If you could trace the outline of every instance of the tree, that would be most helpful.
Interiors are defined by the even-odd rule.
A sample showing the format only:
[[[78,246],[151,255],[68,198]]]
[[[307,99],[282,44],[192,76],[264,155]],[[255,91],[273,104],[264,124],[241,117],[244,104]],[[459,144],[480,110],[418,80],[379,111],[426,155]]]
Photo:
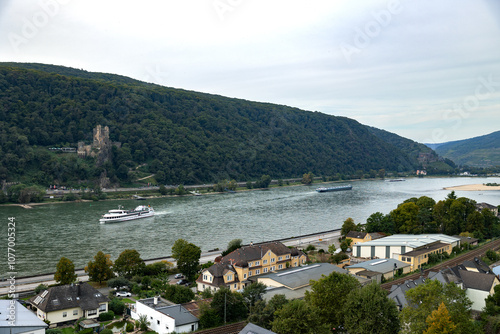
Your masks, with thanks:
[[[199,264],[199,260],[201,255],[201,249],[197,246],[182,239],[177,239],[172,248],[172,256],[177,262],[177,266],[180,271],[190,280],[194,280],[196,275],[198,271]]]
[[[260,300],[256,302],[254,306],[250,309],[250,313],[247,320],[257,325],[270,330],[272,327],[272,323],[276,311],[281,309],[288,301],[285,296],[286,295],[278,294],[272,297],[266,304],[266,300]]]
[[[122,315],[124,311],[126,306],[124,302],[118,298],[116,297],[114,297],[109,303],[109,310],[113,311],[116,315]]]
[[[242,241],[242,239],[232,239],[228,244],[227,249],[220,255],[224,256],[241,247]]]
[[[360,284],[357,279],[350,275],[333,272],[330,275],[323,277],[317,281],[311,281],[311,290],[306,292],[305,299],[315,310],[323,323],[329,324],[329,328],[337,328],[344,325],[344,317],[345,315],[344,306],[347,301],[349,292],[360,288]]]
[[[62,285],[74,283],[76,280],[77,276],[75,272],[75,270],[74,263],[70,260],[65,257],[61,257],[57,265],[57,269],[55,274],[54,275],[54,279],[57,283]]]
[[[236,292],[232,292],[229,288],[225,287],[221,287],[214,295],[211,304],[211,308],[215,310],[217,315],[226,322],[232,322],[244,319],[247,317],[247,313],[248,311],[246,306],[244,303],[244,299],[241,293]]]
[[[254,306],[256,302],[262,300],[262,298],[264,294],[267,286],[262,283],[258,282],[255,282],[245,287],[242,293],[243,296],[246,303],[248,304],[250,309]]]
[[[102,283],[102,281],[106,281],[114,276],[112,268],[113,264],[111,260],[109,254],[105,254],[101,251],[99,251],[94,258],[94,261],[90,261],[85,268],[85,272],[87,272],[91,281]]]
[[[107,282],[107,286],[111,288],[115,288],[118,289],[125,286],[129,287],[132,285],[130,281],[123,277],[118,277],[110,279]]]
[[[457,326],[456,333],[461,333],[465,334],[474,332],[474,326],[471,320],[471,308],[472,303],[465,294],[465,291],[453,283],[444,285],[440,282],[436,280],[427,280],[425,283],[407,291],[405,296],[409,304],[400,312],[401,320],[406,328],[408,333],[421,333],[428,328],[426,321],[433,311],[438,309],[439,305],[443,302],[448,310],[452,321]]]
[[[302,184],[309,185],[313,183],[314,176],[315,175],[311,172],[304,174],[301,182]]]
[[[399,333],[399,312],[396,305],[393,300],[387,298],[387,292],[381,289],[377,283],[372,283],[362,288],[353,290],[349,295],[345,307],[345,327],[349,333],[356,334],[372,333],[374,334],[379,333],[384,334]]]
[[[344,238],[350,231],[357,231],[357,227],[352,218],[347,218],[344,222],[341,229],[341,234]]]
[[[164,298],[177,304],[185,303],[189,302],[194,299],[195,295],[193,291],[189,288],[187,287],[174,284],[167,284],[165,287],[165,291],[163,295]]]
[[[138,274],[142,273],[145,265],[143,260],[142,260],[138,251],[129,249],[122,251],[119,256],[115,262],[113,268],[115,272],[124,277],[129,279]]]
[[[205,302],[203,302],[200,306],[200,312],[199,325],[201,329],[205,329],[215,327],[222,325],[223,321],[215,309],[211,308],[209,303]]]
[[[286,304],[279,310],[275,311],[275,317],[272,323],[272,331],[281,334],[325,334],[330,333],[329,326],[328,324],[324,323],[320,317],[310,305],[301,299],[296,299]]]
[[[445,305],[442,301],[437,310],[432,311],[432,313],[428,316],[426,320],[428,327],[422,334],[432,334],[451,333],[455,333],[457,326],[453,322]]]

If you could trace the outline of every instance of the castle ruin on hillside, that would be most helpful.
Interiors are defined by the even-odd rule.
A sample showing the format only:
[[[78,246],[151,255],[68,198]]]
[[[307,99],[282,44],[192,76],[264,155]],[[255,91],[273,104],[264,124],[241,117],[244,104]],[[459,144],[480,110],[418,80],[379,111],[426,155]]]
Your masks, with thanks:
[[[110,131],[108,126],[102,127],[101,125],[97,125],[93,132],[93,143],[90,145],[85,145],[85,141],[78,142],[78,146],[77,153],[79,157],[84,158],[88,156],[92,157],[96,157],[96,165],[100,166],[106,162],[111,160],[111,149],[113,145],[120,147],[122,143],[118,142],[111,142],[109,136]]]

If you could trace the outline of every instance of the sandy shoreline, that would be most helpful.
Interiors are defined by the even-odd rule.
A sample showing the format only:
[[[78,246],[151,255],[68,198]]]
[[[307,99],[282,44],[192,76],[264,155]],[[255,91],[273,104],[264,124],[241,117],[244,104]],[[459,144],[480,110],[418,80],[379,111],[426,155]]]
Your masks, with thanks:
[[[467,185],[463,185],[459,186],[447,187],[443,188],[446,190],[465,191],[485,191],[500,190],[500,186],[487,186],[483,184],[471,184]]]

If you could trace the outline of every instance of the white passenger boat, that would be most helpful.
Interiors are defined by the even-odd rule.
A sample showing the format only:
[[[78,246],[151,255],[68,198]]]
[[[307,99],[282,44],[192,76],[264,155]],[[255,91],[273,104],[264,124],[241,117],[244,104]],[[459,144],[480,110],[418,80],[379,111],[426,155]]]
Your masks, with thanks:
[[[106,223],[126,221],[131,220],[150,217],[154,216],[154,209],[150,206],[141,205],[132,210],[124,210],[123,207],[119,206],[119,209],[113,210],[109,210],[109,212],[103,215],[99,222],[102,224]]]

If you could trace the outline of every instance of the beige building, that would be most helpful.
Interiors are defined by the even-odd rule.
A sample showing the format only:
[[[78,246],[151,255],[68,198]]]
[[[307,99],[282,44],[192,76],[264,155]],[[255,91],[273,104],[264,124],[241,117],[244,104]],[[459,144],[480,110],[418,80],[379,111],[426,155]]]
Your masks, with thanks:
[[[86,283],[77,283],[75,284],[52,287],[31,298],[28,300],[39,319],[50,321],[50,324],[58,324],[73,321],[83,317],[90,319],[98,318],[99,314],[108,311],[108,298],[103,295],[93,287]]]
[[[232,290],[241,290],[247,285],[251,283],[249,279],[251,277],[281,270],[291,267],[297,267],[306,263],[307,259],[306,254],[296,248],[290,249],[283,244],[278,242],[261,244],[257,245],[244,246],[234,251],[222,258],[219,262],[204,270],[202,272],[197,280],[198,290],[212,289],[216,290],[224,285]]]

